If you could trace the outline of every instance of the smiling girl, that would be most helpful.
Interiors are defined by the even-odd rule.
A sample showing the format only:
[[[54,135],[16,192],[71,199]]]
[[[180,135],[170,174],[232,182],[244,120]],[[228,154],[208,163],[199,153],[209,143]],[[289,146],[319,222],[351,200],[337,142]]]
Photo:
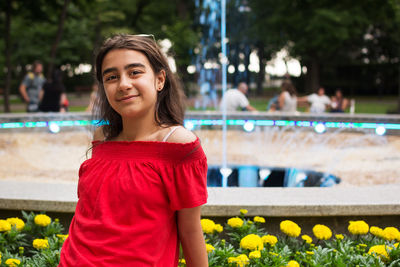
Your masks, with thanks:
[[[99,105],[97,109],[100,119],[108,123],[96,129],[94,136],[92,156],[81,165],[79,172],[78,195],[79,199],[67,238],[61,252],[60,266],[159,266],[165,267],[178,265],[180,243],[188,266],[208,266],[206,249],[200,222],[200,208],[207,200],[206,176],[207,172],[207,162],[198,138],[182,126],[184,112],[182,87],[170,69],[166,59],[153,39],[149,36],[117,35],[105,41],[96,58],[96,77],[99,84]]]

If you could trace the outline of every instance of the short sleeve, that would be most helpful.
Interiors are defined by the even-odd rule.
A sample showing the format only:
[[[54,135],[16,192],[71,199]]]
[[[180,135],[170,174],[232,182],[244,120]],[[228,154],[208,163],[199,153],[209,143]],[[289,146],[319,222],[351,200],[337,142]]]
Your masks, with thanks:
[[[26,74],[22,82],[23,85],[27,87],[29,87],[31,83],[31,77],[30,79],[29,74]]]
[[[162,175],[163,180],[168,196],[170,203],[170,208],[173,210],[178,210],[186,208],[191,208],[206,204],[208,195],[207,192],[207,161],[205,155],[199,158],[193,155],[196,158],[191,158],[178,163],[169,165],[164,168]],[[193,154],[204,153],[200,148],[200,149]]]
[[[315,97],[315,94],[312,94],[307,96],[307,101],[309,102],[313,102]]]
[[[239,100],[240,100],[240,106],[241,108],[245,108],[245,107],[249,106],[249,102],[245,95],[241,93],[241,95],[239,96],[241,96]]]

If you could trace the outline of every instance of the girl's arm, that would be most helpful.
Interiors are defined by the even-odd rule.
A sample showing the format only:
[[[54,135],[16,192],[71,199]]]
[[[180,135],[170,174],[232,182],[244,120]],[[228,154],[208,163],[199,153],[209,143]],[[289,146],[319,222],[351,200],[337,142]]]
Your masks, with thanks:
[[[279,108],[281,111],[284,106],[285,100],[285,96],[283,91],[279,96],[278,98]]]
[[[177,218],[179,238],[181,243],[187,267],[208,267],[208,260],[205,242],[200,221],[200,211],[201,207],[199,207],[184,209],[178,211]]]

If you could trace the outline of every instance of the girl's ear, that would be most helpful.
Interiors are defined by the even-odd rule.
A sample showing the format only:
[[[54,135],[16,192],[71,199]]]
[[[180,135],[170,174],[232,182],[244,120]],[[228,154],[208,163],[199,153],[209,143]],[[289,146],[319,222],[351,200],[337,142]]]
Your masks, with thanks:
[[[157,75],[157,80],[156,87],[157,91],[161,91],[164,87],[165,82],[166,78],[166,74],[165,70],[161,70]]]

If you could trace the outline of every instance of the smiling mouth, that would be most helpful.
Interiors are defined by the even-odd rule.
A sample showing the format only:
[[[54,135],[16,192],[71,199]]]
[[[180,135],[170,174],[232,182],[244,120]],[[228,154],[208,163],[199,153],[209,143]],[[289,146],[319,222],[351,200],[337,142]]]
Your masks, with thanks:
[[[140,95],[131,95],[123,97],[119,99],[117,100],[119,101],[123,101],[131,99],[135,97],[138,97]]]

